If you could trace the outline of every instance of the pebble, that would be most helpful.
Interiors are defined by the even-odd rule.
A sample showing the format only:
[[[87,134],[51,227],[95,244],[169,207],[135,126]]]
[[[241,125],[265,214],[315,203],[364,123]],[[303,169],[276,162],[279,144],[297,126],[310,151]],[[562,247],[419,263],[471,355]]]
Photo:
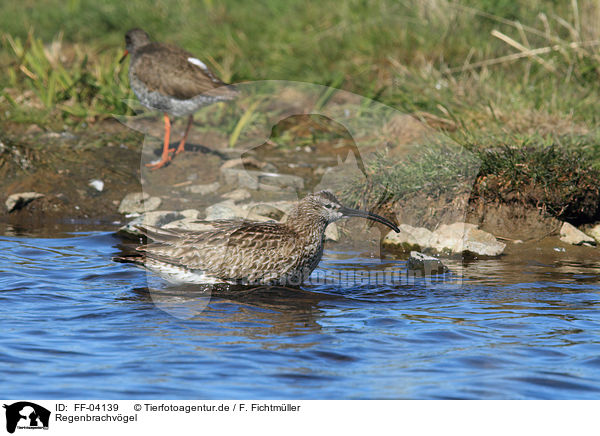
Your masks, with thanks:
[[[102,192],[104,187],[104,183],[102,180],[98,179],[94,179],[89,182],[89,186],[90,186],[100,192]]]

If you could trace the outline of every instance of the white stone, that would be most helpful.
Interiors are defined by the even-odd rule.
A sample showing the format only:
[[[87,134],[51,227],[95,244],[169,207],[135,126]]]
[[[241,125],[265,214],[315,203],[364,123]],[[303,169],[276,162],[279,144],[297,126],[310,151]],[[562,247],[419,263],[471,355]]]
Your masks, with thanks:
[[[96,179],[94,179],[89,182],[89,186],[90,186],[100,192],[102,192],[104,187],[104,183],[102,180]]]
[[[474,254],[489,256],[498,256],[504,251],[506,244],[498,241],[492,234],[476,228],[472,228],[468,230],[464,241],[463,250]]]
[[[414,227],[407,224],[401,224],[399,227],[401,233],[397,233],[394,231],[390,231],[383,240],[383,244],[396,247],[418,246],[422,249],[431,247],[432,232],[425,228],[419,227]]]
[[[581,245],[585,244],[596,245],[596,240],[592,237],[587,235],[569,223],[565,222],[562,226],[560,230],[560,240],[563,242],[574,245]]]
[[[600,242],[600,224],[597,224],[588,231],[588,234],[594,238],[599,244]]]
[[[340,233],[338,227],[335,223],[331,223],[326,227],[325,232],[325,240],[327,241],[331,241],[335,242],[339,241],[340,237]]]
[[[433,248],[440,252],[449,251],[453,253],[462,253],[464,250],[464,242],[468,231],[477,227],[476,225],[462,222],[459,222],[448,225],[444,224],[434,231],[431,242],[432,248]]]
[[[14,210],[19,209],[25,206],[35,199],[39,198],[44,197],[44,194],[33,192],[24,192],[20,193],[16,193],[9,196],[5,202],[5,205],[9,213]]]
[[[479,229],[473,224],[459,222],[448,225],[442,225],[433,232],[425,228],[413,227],[402,223],[399,227],[401,232],[397,234],[394,232],[389,232],[383,240],[384,245],[397,246],[408,248],[414,246],[418,246],[421,250],[430,249],[440,253],[459,253],[470,252],[478,255],[493,256],[501,255],[507,245],[498,241],[493,235]]]

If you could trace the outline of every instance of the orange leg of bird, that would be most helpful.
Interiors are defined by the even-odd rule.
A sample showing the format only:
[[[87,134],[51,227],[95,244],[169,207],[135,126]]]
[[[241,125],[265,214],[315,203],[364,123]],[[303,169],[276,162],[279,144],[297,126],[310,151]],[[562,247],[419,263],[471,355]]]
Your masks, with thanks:
[[[175,153],[176,155],[184,151],[185,142],[186,142],[193,120],[193,115],[190,115],[189,117],[187,126],[183,137]]]
[[[169,152],[173,150],[169,149],[170,136],[171,124],[167,113],[164,113],[165,128],[165,132],[163,150],[160,160],[156,163],[150,163],[145,165],[153,170],[155,170],[162,167],[168,163],[171,159]]]

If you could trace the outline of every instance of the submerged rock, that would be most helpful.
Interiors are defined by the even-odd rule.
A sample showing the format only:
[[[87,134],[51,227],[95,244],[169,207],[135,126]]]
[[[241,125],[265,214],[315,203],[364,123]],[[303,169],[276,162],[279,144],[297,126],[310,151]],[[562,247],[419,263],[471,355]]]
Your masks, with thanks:
[[[22,208],[34,200],[46,196],[40,193],[34,192],[23,192],[21,193],[16,193],[9,196],[5,202],[5,205],[9,213]]]
[[[416,251],[412,251],[408,260],[408,270],[412,272],[419,271],[423,273],[424,275],[441,274],[449,271],[449,269],[438,259],[434,257],[426,255],[422,253]]]
[[[142,213],[155,210],[159,207],[162,201],[159,197],[151,197],[147,192],[139,192],[135,193],[129,193],[124,197],[119,206],[118,211],[123,214],[129,214]]]
[[[574,245],[596,245],[596,240],[592,237],[579,230],[574,226],[566,222],[562,226],[560,230],[560,241]]]

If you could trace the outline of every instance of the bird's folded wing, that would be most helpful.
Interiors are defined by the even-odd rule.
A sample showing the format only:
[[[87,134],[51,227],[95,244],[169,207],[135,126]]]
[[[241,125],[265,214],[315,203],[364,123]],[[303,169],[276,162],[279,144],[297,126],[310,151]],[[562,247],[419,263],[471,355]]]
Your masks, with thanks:
[[[237,93],[233,87],[224,83],[213,74],[208,67],[199,61],[189,53],[177,47],[155,43],[142,47],[136,57],[135,75],[152,91],[156,91],[174,98],[185,100],[208,93],[212,96],[219,96],[223,99],[234,98]]]
[[[291,260],[295,259],[295,235],[287,228],[278,223],[262,223],[231,221],[210,221],[215,230],[199,231],[192,231],[181,229],[172,229],[140,228],[153,242],[138,248],[148,258],[159,262],[168,263],[193,270],[201,270],[212,276],[229,279],[246,279],[251,276],[271,273],[275,270],[281,270],[281,265],[274,261],[275,257]],[[294,262],[288,261],[287,265],[292,269]]]

